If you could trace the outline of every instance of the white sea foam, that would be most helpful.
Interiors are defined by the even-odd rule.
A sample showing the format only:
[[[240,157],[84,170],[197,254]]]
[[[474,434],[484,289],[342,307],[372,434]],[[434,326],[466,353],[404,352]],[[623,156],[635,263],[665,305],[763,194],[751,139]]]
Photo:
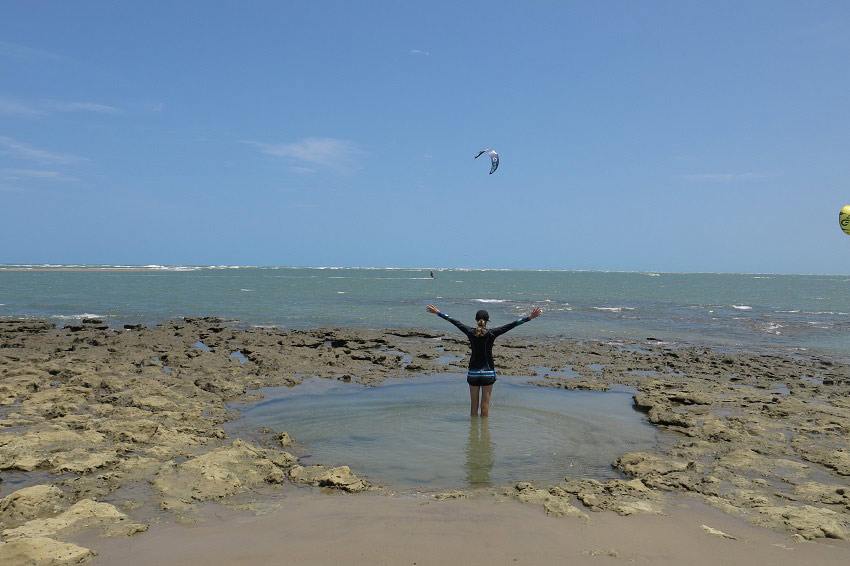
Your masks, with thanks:
[[[632,307],[591,307],[591,309],[596,310],[612,312],[621,312],[624,310],[631,311],[636,309]]]
[[[337,294],[346,294],[346,292],[344,291],[337,291]]]
[[[772,279],[775,277],[767,276],[754,276],[751,278],[756,279]]]
[[[254,292],[254,290],[253,289],[249,289],[243,288],[239,290],[243,292]]]
[[[644,274],[652,277],[660,277],[660,273],[648,272]]]
[[[489,303],[503,303],[507,302],[507,300],[501,299],[473,299],[474,302]]]
[[[104,316],[96,314],[88,313],[83,313],[76,315],[53,315],[49,318],[52,318],[62,320],[72,320],[95,319],[104,318]]]
[[[150,270],[183,272],[196,271],[203,269],[210,269],[206,267],[178,265],[169,266],[154,264],[141,266],[142,269]],[[118,268],[135,269],[139,269],[139,266],[115,266]]]
[[[764,331],[769,333],[779,335],[781,334],[780,329],[785,326],[777,323],[769,323],[763,327]]]
[[[837,311],[811,311],[789,310],[777,310],[776,313],[800,314],[809,315],[837,315],[846,316],[850,313]]]
[[[739,310],[752,310],[752,307],[747,305],[732,305],[732,308]]]

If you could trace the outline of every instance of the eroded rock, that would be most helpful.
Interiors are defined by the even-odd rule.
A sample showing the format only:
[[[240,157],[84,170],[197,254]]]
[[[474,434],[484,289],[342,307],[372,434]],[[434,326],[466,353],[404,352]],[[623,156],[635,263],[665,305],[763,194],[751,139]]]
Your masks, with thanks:
[[[194,502],[221,499],[266,483],[279,484],[285,480],[284,470],[294,465],[298,459],[287,453],[262,449],[237,439],[231,445],[218,448],[180,464],[172,462],[166,463],[158,472],[153,484],[163,499],[162,506],[167,509],[184,509]]]
[[[23,565],[30,566],[59,566],[87,564],[98,554],[93,550],[70,543],[61,542],[45,537],[35,537],[33,538],[20,538],[5,542],[0,542],[0,564],[11,566]]]
[[[96,527],[103,528],[120,525],[126,528],[128,533],[146,530],[148,526],[135,523],[125,514],[109,503],[99,503],[89,499],[83,499],[55,517],[33,519],[20,526],[3,531],[3,535],[6,540],[25,538],[67,536],[84,529]]]
[[[365,490],[369,488],[369,483],[358,477],[352,472],[348,466],[333,467],[322,465],[313,465],[309,466],[293,466],[289,472],[289,477],[293,482],[307,484],[315,486],[335,488],[350,492],[356,492]]]
[[[64,493],[54,485],[37,485],[17,490],[0,500],[0,528],[6,529],[18,526],[30,520],[58,513],[62,508],[60,504]]]

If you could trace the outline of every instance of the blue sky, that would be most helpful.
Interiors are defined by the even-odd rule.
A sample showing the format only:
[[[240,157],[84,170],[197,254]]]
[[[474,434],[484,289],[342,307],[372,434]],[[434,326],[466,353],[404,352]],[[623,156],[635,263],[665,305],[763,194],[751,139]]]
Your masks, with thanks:
[[[850,273],[850,238],[838,229],[838,210],[850,201],[850,2],[739,2],[672,1],[425,3],[379,2],[4,2],[0,9],[0,263],[82,263],[383,266]],[[485,146],[498,150],[502,160],[498,172],[488,176],[489,162],[472,157]]]

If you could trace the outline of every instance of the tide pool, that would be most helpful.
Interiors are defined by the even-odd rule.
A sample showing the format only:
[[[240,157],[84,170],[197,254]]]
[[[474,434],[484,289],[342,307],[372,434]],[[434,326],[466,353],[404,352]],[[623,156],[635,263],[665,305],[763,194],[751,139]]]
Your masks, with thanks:
[[[649,449],[657,443],[657,432],[633,406],[630,391],[605,392],[569,391],[526,385],[528,378],[500,377],[494,388],[489,419],[470,418],[468,386],[463,375],[439,376],[390,381],[371,387],[310,378],[298,387],[265,390],[268,399],[245,411],[249,424],[287,432],[297,441],[293,451],[302,456],[302,464],[348,465],[357,474],[376,484],[402,489],[458,489],[505,485],[520,481],[553,484],[567,476],[606,479],[620,477],[610,464],[623,453]]]

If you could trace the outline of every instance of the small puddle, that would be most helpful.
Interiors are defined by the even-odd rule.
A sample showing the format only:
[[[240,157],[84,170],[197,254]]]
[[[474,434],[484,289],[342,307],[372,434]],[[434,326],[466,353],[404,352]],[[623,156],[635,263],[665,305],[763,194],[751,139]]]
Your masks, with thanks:
[[[469,391],[463,375],[388,380],[378,386],[369,387],[313,378],[296,387],[263,389],[267,400],[244,411],[250,425],[288,432],[309,454],[301,457],[304,464],[347,465],[374,483],[400,488],[444,489],[506,485],[525,480],[546,485],[570,476],[604,479],[621,477],[610,464],[625,452],[651,449],[657,442],[657,431],[632,406],[632,395],[627,392],[568,391],[527,385],[528,378],[500,377],[494,389],[489,419],[469,418]]]
[[[211,348],[205,344],[201,341],[198,341],[193,344],[194,347],[204,351],[211,351]]]
[[[241,350],[235,350],[227,357],[230,359],[234,359],[239,360],[240,364],[244,364],[248,362],[248,359]]]
[[[789,395],[790,391],[786,384],[781,382],[775,382],[771,384],[771,388],[770,388],[767,393],[784,395]]]
[[[464,357],[446,354],[439,356],[431,361],[432,364],[439,365],[448,365],[462,360]]]

